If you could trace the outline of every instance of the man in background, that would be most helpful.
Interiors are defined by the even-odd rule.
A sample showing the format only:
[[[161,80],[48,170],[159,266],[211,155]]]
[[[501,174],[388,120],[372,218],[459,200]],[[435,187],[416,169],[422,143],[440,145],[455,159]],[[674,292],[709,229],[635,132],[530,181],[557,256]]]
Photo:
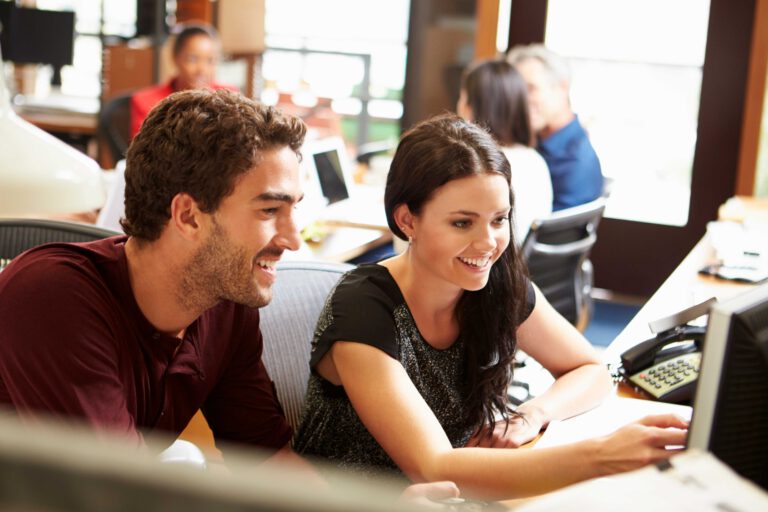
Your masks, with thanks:
[[[507,57],[508,61],[516,67],[527,83],[532,128],[537,134],[537,148],[547,163],[552,181],[553,193],[553,211],[559,210],[592,201],[600,196],[603,190],[603,178],[600,163],[585,131],[571,107],[569,95],[571,75],[567,61],[539,44],[517,46],[511,49]]]

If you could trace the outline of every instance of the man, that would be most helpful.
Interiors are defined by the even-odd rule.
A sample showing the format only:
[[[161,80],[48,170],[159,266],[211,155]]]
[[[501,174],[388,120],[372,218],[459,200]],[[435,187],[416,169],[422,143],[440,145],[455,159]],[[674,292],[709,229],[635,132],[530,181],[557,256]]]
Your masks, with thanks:
[[[244,443],[275,453],[270,459],[308,467],[289,447],[292,431],[286,421],[261,358],[262,346],[258,308],[270,303],[276,264],[285,250],[297,250],[300,242],[292,211],[302,197],[298,155],[306,130],[304,123],[271,107],[263,106],[230,91],[189,90],[166,98],[152,111],[127,153],[124,229],[127,235],[83,244],[52,244],[35,248],[15,259],[0,275],[0,402],[27,418],[43,414],[84,420],[97,431],[117,432],[138,446],[144,446],[143,432],[164,431],[177,436],[199,408],[203,411],[216,439]],[[458,495],[455,484],[412,485],[401,496],[410,501]]]
[[[571,107],[569,96],[570,72],[568,65],[564,60],[541,45],[534,44],[527,46],[517,46],[510,51],[507,58],[519,71],[528,85],[531,124],[538,137],[537,148],[548,164],[553,188],[553,212],[588,202],[597,198],[602,194],[603,180],[600,163],[585,131]]]
[[[197,410],[202,409],[216,437],[276,451],[288,445],[291,435],[262,362],[258,307],[269,303],[276,262],[284,251],[300,247],[291,209],[301,198],[297,155],[306,130],[302,122],[228,92],[189,91],[164,101],[148,117],[147,127],[135,140],[127,154],[124,230],[128,235],[80,245],[55,244],[34,249],[13,261],[0,276],[0,401],[26,416],[43,412],[59,416],[81,418],[96,429],[118,432],[141,446],[144,431],[180,433]]]

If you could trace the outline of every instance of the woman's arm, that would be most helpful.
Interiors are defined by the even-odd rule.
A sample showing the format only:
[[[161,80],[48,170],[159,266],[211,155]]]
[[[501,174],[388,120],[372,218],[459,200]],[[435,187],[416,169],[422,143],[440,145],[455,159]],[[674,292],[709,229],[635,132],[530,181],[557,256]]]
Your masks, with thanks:
[[[589,478],[615,471],[639,467],[647,462],[670,456],[663,446],[684,444],[685,432],[669,431],[653,426],[631,425],[606,438],[566,446],[532,450],[504,450],[481,448],[453,448],[438,421],[413,384],[400,363],[374,347],[355,342],[336,342],[326,358],[331,358],[338,377],[359,417],[377,441],[406,475],[416,482],[447,480],[455,482],[464,493],[487,499],[501,499],[542,493]],[[653,425],[685,428],[685,423],[670,417],[648,421]]]
[[[531,421],[540,421],[539,427],[546,426],[550,421],[569,417],[590,409],[598,405],[610,394],[612,386],[609,374],[591,345],[580,332],[559,314],[549,303],[537,287],[534,287],[536,294],[535,308],[529,317],[518,329],[518,347],[535,359],[555,377],[555,382],[545,393],[521,405],[518,410],[531,417]]]

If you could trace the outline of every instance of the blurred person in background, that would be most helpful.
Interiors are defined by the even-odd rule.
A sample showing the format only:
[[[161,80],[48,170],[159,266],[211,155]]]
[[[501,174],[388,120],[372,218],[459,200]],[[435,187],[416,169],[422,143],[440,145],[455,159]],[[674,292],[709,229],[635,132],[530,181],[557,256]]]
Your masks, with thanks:
[[[200,89],[204,88],[238,90],[233,86],[216,83],[214,79],[220,48],[219,38],[214,28],[200,22],[176,26],[176,35],[173,45],[172,55],[176,72],[173,78],[164,83],[139,90],[132,95],[131,102],[131,138],[135,137],[149,112],[160,101],[174,92],[190,89]]]
[[[514,219],[515,223],[514,235],[518,244],[522,243],[534,219],[546,217],[552,213],[553,191],[549,172],[546,162],[532,146],[534,138],[530,122],[526,82],[510,63],[502,60],[485,60],[467,69],[462,77],[460,95],[457,106],[457,113],[463,118],[487,128],[499,144],[510,163],[512,172],[512,187],[515,199]]]
[[[572,109],[569,96],[571,78],[570,67],[566,61],[539,43],[526,46],[516,46],[510,50],[507,60],[516,67],[527,83],[532,126],[538,138],[537,148],[547,163],[551,177],[554,197],[553,211],[579,205],[597,199],[603,193],[603,179],[600,162],[585,130]]]

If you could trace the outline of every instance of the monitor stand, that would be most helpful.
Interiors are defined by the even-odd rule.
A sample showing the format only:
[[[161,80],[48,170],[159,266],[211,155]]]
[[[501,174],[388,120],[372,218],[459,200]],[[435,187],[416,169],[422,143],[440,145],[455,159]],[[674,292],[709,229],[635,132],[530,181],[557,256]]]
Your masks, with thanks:
[[[51,87],[60,87],[62,84],[61,72],[62,66],[56,65],[52,65],[53,71],[51,78]]]

